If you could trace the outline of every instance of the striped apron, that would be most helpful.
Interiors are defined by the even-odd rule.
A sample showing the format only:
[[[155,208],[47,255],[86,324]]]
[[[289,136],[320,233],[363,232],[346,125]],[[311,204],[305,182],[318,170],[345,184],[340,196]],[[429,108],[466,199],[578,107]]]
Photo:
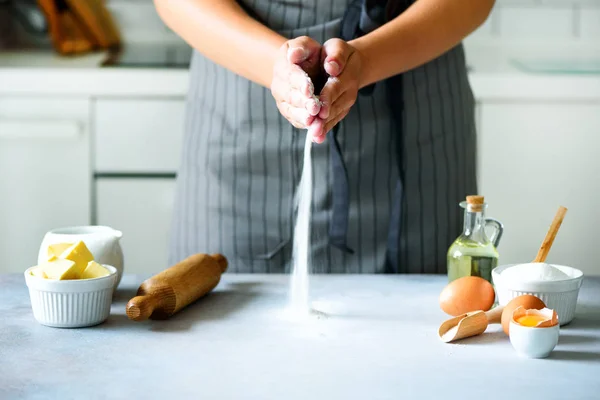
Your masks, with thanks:
[[[360,96],[348,115],[339,125],[336,133],[338,154],[329,134],[326,143],[313,146],[313,183],[311,233],[312,269],[313,273],[446,273],[446,250],[462,229],[462,210],[457,205],[468,194],[476,194],[474,98],[468,81],[463,46],[459,45],[438,58],[401,76],[401,106],[389,100],[385,85],[377,84],[369,95]],[[302,156],[306,131],[295,129],[279,113],[269,90],[240,77],[195,52],[191,64],[183,150],[178,176],[170,246],[170,265],[194,253],[222,253],[230,260],[230,272],[281,273],[290,271],[294,221],[294,197],[302,169]],[[341,21],[351,0],[239,0],[249,13],[272,29],[289,38],[307,35],[322,43],[331,37],[340,37]],[[330,235],[336,229],[333,208],[338,184],[332,164],[339,154],[343,157],[348,193],[347,225],[343,229],[350,252],[331,244]]]

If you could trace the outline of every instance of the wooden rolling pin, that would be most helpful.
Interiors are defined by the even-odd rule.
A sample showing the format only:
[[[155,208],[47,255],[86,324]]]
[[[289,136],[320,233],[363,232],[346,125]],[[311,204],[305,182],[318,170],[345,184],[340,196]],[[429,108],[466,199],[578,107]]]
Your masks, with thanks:
[[[149,319],[166,319],[214,289],[220,281],[221,276],[227,269],[228,263],[225,257],[219,254],[197,254],[189,257],[175,265],[144,281],[138,289],[136,297],[132,298],[126,306],[126,313],[130,320],[141,321]]]

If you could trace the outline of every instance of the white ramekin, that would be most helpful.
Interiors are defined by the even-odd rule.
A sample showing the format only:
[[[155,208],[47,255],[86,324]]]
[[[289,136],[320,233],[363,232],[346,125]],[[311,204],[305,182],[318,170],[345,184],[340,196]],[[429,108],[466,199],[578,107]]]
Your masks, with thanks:
[[[526,327],[511,321],[510,324],[509,336],[511,344],[519,355],[529,358],[545,358],[549,356],[558,343],[560,334],[559,325],[555,325],[551,327]]]
[[[512,299],[520,295],[529,294],[533,295],[541,299],[545,304],[547,308],[555,310],[557,313],[560,325],[566,325],[574,319],[579,291],[583,281],[583,273],[578,269],[566,266],[552,264],[572,278],[556,281],[538,281],[532,282],[503,279],[502,275],[502,271],[517,264],[507,265],[499,266],[492,270],[492,279],[500,305],[505,305]]]
[[[42,325],[61,328],[73,328],[93,326],[104,322],[109,316],[114,287],[118,276],[116,267],[107,265],[102,265],[111,272],[108,276],[93,279],[71,280],[50,280],[34,276],[29,273],[33,267],[26,270],[24,274],[29,291],[34,318]]]

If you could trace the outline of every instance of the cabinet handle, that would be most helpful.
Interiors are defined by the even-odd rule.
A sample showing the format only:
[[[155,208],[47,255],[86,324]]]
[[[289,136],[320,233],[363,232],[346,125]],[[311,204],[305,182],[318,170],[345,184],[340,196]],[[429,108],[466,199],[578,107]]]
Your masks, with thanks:
[[[39,120],[34,121],[20,120],[0,121],[0,139],[4,138],[17,139],[72,139],[78,137],[81,132],[81,124],[76,121]]]

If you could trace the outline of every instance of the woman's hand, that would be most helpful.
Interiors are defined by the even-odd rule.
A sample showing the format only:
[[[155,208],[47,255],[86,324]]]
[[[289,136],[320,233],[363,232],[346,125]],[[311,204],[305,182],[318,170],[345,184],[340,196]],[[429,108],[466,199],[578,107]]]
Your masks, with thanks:
[[[321,58],[321,45],[309,37],[303,36],[288,41],[281,46],[273,70],[273,79],[271,85],[271,92],[276,102],[280,113],[296,128],[307,129],[321,110],[320,103],[314,95],[315,88],[313,82],[317,82],[322,75]]]
[[[320,94],[319,99],[322,104],[317,118],[310,124],[309,133],[313,135],[313,141],[320,144],[324,141],[327,133],[346,116],[357,99],[362,71],[363,57],[359,51],[346,42],[340,39],[330,39],[322,46],[321,55],[325,71],[329,77]]]

